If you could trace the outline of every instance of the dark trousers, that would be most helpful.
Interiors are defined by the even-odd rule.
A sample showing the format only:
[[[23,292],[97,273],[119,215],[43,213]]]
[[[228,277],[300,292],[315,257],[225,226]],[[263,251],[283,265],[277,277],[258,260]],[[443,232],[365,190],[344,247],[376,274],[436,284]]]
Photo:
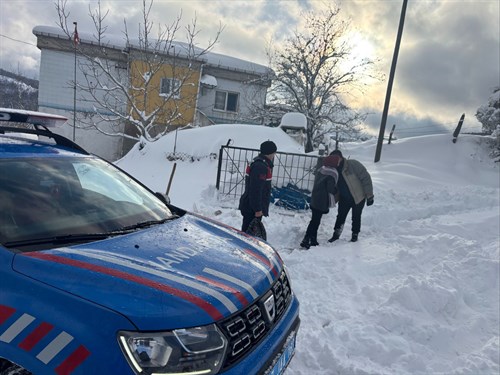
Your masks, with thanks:
[[[359,233],[361,226],[361,215],[365,204],[365,200],[361,201],[359,204],[355,204],[353,198],[347,198],[341,197],[338,206],[338,212],[334,228],[334,230],[338,230],[343,228],[345,222],[348,214],[352,208],[352,233]]]
[[[244,214],[243,217],[242,227],[241,231],[245,233],[246,233],[249,226],[251,222],[255,217],[255,215],[253,212],[249,214]]]
[[[312,215],[311,219],[309,223],[306,231],[306,235],[310,238],[317,239],[317,234],[318,230],[323,214],[323,212],[317,210],[311,207]]]

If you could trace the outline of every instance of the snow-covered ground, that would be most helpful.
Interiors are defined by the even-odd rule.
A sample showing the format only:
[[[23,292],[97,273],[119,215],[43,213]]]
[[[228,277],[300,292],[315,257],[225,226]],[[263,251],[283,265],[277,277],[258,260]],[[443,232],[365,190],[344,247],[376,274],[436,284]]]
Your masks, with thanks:
[[[363,162],[371,174],[374,184],[375,204],[364,209],[359,242],[350,243],[350,216],[342,238],[331,245],[327,240],[332,234],[336,211],[324,216],[318,235],[320,246],[303,251],[298,246],[310,218],[310,212],[291,212],[271,206],[270,217],[264,219],[269,243],[277,249],[289,268],[293,287],[301,303],[301,326],[298,337],[296,354],[285,375],[334,374],[350,375],[381,374],[443,374],[498,375],[500,371],[500,277],[500,176],[499,167],[489,159],[479,137],[462,135],[454,145],[449,134],[399,140],[390,145],[384,144],[380,163],[373,163],[376,141],[342,144],[343,155]],[[277,143],[279,151],[297,152],[299,147],[280,130],[253,126],[219,125],[205,128],[180,131],[177,136],[176,152],[194,156],[195,161],[178,161],[169,196],[173,204],[240,228],[241,217],[234,204],[218,201],[215,186],[217,162],[210,154],[217,154],[219,147],[231,138],[234,146],[257,148],[262,141],[272,139]],[[165,191],[174,163],[166,158],[173,151],[174,133],[140,150],[136,148],[116,163],[155,190]]]

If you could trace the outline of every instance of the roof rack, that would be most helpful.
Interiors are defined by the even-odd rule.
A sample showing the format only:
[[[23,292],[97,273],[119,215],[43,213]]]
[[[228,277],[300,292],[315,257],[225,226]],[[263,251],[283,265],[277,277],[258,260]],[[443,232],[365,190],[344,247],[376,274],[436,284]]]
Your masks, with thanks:
[[[49,138],[53,139],[57,145],[63,146],[84,153],[88,155],[89,153],[84,149],[80,146],[74,142],[63,136],[52,132],[42,125],[34,124],[35,129],[20,128],[14,127],[8,127],[0,126],[0,134],[13,133],[17,133],[32,134]]]

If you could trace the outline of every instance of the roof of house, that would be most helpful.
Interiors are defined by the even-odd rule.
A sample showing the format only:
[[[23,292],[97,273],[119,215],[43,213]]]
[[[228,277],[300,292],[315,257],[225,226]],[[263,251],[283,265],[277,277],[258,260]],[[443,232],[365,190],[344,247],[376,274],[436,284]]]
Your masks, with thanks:
[[[259,75],[268,74],[273,71],[268,67],[245,60],[225,55],[212,52],[207,52],[201,56],[200,60],[209,66]],[[68,40],[69,38],[61,28],[57,27],[40,25],[33,28],[33,34],[37,36],[45,36],[55,38]],[[118,35],[106,34],[105,41],[107,48],[112,48],[122,50],[127,47],[127,44],[124,35]],[[97,44],[95,37],[90,33],[80,32],[79,30],[78,34],[80,41],[87,44]],[[189,44],[182,42],[173,41],[172,46],[178,48],[178,53],[187,55]],[[129,39],[128,46],[133,46],[139,47],[139,39]],[[194,46],[197,53],[201,53],[202,49]]]

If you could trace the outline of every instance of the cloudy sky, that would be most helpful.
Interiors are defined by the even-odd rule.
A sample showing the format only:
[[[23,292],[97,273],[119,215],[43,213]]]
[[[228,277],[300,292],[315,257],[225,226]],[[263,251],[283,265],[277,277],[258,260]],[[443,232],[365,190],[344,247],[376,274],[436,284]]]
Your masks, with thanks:
[[[418,134],[455,128],[462,112],[466,114],[463,130],[480,130],[474,115],[478,107],[486,102],[495,87],[500,85],[500,0],[408,0],[403,36],[393,89],[387,127],[396,122],[401,137],[412,132]],[[322,9],[327,1],[305,0],[230,0],[220,1],[187,0],[181,1],[155,0],[150,18],[157,25],[171,24],[182,11],[181,23],[187,26],[196,16],[198,29],[202,30],[196,41],[202,46],[213,38],[220,23],[225,27],[213,51],[267,65],[266,48],[270,40],[277,44],[302,26],[304,12]],[[386,77],[379,82],[372,82],[363,95],[357,94],[350,99],[353,107],[365,109],[373,114],[368,116],[367,123],[379,128],[403,0],[345,0],[340,2],[341,16],[351,21],[352,41],[355,54],[379,60],[378,69]],[[38,77],[40,55],[32,30],[35,25],[55,26],[58,19],[53,0],[0,0],[0,67],[9,71],[20,72],[30,77]],[[109,11],[106,21],[109,26],[107,32],[120,35],[126,18],[130,35],[136,31],[141,17],[141,0],[101,0],[101,9]],[[70,12],[69,22],[77,21],[81,32],[91,31],[92,24],[88,15],[89,6],[94,10],[98,1],[67,0],[67,8]]]

